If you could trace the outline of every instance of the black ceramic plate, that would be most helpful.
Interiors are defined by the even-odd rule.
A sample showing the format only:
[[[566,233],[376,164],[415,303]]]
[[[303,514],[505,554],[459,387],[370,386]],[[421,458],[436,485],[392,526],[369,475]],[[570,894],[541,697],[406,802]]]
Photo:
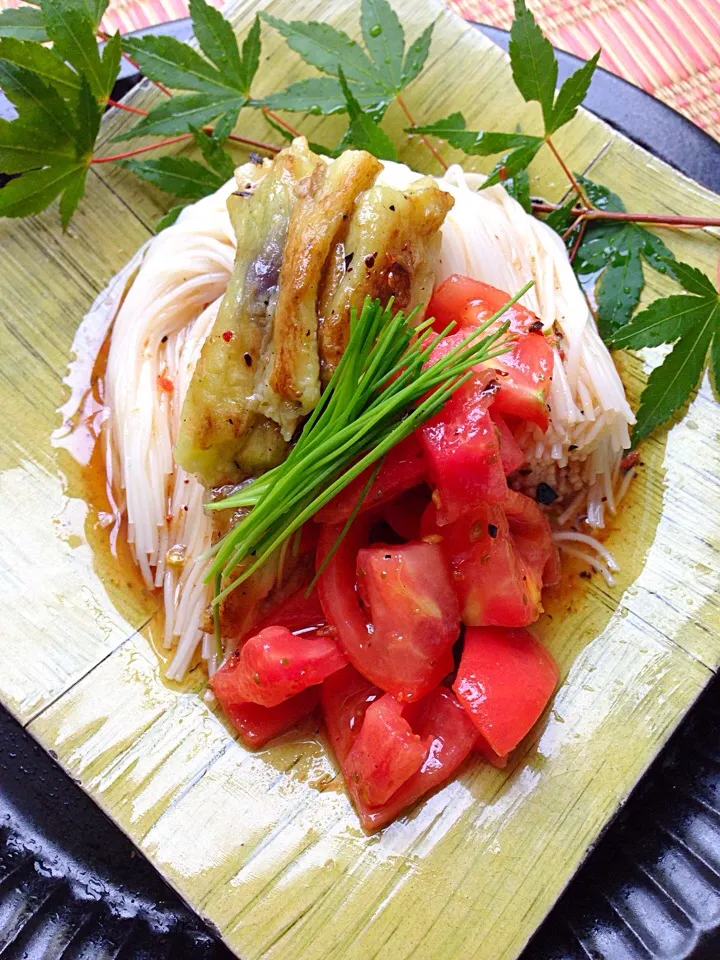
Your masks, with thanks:
[[[13,719],[0,708],[0,959],[11,960],[230,960],[230,953],[170,889],[134,846]],[[679,960],[691,957],[720,960],[720,678],[712,682],[612,824],[523,954],[523,960]],[[587,104],[597,115],[687,175],[720,193],[720,146],[689,121],[635,87],[603,71],[597,71]],[[186,39],[190,33],[189,21],[179,21],[159,29]],[[581,62],[567,54],[559,53],[561,80]],[[125,71],[113,96],[120,96],[139,79]],[[493,40],[507,47],[507,33],[482,27]]]

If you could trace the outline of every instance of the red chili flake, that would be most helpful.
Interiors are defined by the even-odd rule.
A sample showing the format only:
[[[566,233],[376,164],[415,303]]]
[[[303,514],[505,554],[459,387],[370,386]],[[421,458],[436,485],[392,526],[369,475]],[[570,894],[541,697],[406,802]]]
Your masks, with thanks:
[[[640,456],[638,451],[631,451],[622,459],[620,467],[623,472],[627,472],[637,465]]]
[[[499,168],[498,173],[500,181],[505,181],[508,177],[508,171],[506,166],[503,163]]]
[[[225,342],[230,342],[233,338],[234,334],[231,330],[227,330],[222,333],[222,337]]]
[[[174,390],[174,386],[173,381],[168,378],[164,376],[160,375],[157,378],[158,387],[168,393],[172,393]]]

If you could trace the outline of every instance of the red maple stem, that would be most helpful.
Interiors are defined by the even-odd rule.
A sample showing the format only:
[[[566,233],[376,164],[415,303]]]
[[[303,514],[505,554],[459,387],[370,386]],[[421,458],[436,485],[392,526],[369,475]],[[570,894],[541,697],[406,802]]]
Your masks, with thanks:
[[[119,161],[177,143],[189,140],[193,135],[189,133],[169,138],[124,152],[105,157],[96,157],[92,158],[92,164],[98,164]],[[280,148],[274,145],[233,134],[227,139],[249,146],[264,150],[270,153],[278,153]]]
[[[169,138],[124,152],[105,157],[93,157],[92,164],[99,164],[123,160],[141,154],[152,151],[165,146],[184,141],[192,138],[192,134],[185,134]]]
[[[148,116],[148,111],[138,108],[116,101],[111,98],[108,98],[107,103],[109,106],[138,115],[143,116]]]
[[[569,255],[569,259],[572,264],[578,251],[586,229],[587,221],[583,220],[580,224],[578,232]]]
[[[720,218],[716,218],[676,215],[607,211],[594,209],[583,213],[583,219],[587,221],[598,220],[605,220],[628,221],[646,223],[652,223],[665,226],[684,227],[720,227]]]
[[[676,227],[707,227],[720,226],[720,219],[714,218],[674,215],[627,212],[623,211],[612,211],[593,209],[581,206],[575,206],[571,212],[575,220],[567,232],[569,232],[577,225],[577,221],[610,220],[643,223],[653,223],[661,226]],[[549,213],[561,208],[561,204],[532,200],[533,213]]]
[[[276,154],[280,152],[281,148],[275,145],[234,134],[230,134],[228,137],[229,140],[261,149],[273,154]]]
[[[555,157],[579,198],[583,201],[588,208],[593,207],[583,190],[557,150],[554,144],[549,136],[546,136],[546,143]]]
[[[448,170],[448,165],[427,136],[423,134],[420,134],[422,141],[431,153],[444,169]],[[402,97],[398,95],[396,98],[397,102],[405,114],[412,127],[416,127],[416,123],[414,118]]]
[[[262,112],[268,117],[275,121],[279,125],[285,129],[294,136],[298,137],[302,135],[299,131],[269,108],[263,107]]]

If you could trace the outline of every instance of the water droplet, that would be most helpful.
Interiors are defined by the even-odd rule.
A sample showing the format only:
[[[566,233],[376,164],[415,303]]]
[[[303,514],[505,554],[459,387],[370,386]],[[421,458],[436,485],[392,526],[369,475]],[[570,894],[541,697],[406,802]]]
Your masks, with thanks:
[[[630,292],[630,288],[629,286],[625,286],[623,289],[623,291],[625,294],[629,294]]]
[[[380,24],[376,24],[371,27],[369,32],[371,37],[379,37],[382,33],[382,28]]]

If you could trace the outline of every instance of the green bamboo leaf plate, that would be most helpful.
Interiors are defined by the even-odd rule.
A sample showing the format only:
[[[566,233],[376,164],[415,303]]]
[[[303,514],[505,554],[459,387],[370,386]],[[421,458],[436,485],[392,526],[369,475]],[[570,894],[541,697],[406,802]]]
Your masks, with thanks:
[[[716,407],[706,381],[683,421],[643,445],[643,467],[608,543],[623,565],[615,589],[568,570],[563,587],[552,592],[539,631],[561,665],[563,681],[551,708],[505,772],[471,762],[453,782],[375,837],[362,834],[317,729],[310,725],[255,755],[241,748],[216,709],[205,702],[202,670],[194,670],[183,685],[165,683],[153,643],[160,622],[159,600],[140,589],[126,556],[115,564],[100,547],[107,538],[98,519],[104,493],[93,470],[78,471],[67,452],[50,444],[75,328],[93,302],[100,338],[115,294],[104,288],[147,238],[164,207],[160,196],[118,167],[90,171],[87,198],[65,236],[53,211],[26,221],[1,221],[0,311],[6,330],[0,366],[0,399],[7,423],[0,440],[0,595],[5,613],[0,699],[134,841],[194,908],[211,922],[243,960],[371,960],[470,960],[516,958],[595,840],[710,678],[720,661],[719,581],[720,457]],[[540,107],[524,104],[512,84],[505,54],[434,1],[395,0],[410,37],[438,18],[428,66],[406,94],[409,107],[425,123],[460,109],[473,129],[505,129],[510,116],[526,131],[536,130]],[[720,216],[719,198],[676,173],[583,111],[556,138],[569,165],[618,191],[632,209]],[[283,18],[324,19],[357,34],[356,5],[302,0],[234,0],[229,13],[239,32],[246,32],[258,5]],[[309,74],[272,31],[266,31],[262,94]],[[663,232],[677,257],[710,273],[718,248],[709,232]],[[387,125],[405,163],[434,172],[422,142],[402,138],[406,119],[394,105]],[[534,164],[532,192],[557,197],[564,178],[545,151]],[[324,143],[342,131],[343,118],[307,118],[307,135]],[[639,361],[624,356],[621,369],[634,404],[646,376]],[[100,136],[105,144],[128,128],[128,114],[110,115]],[[247,136],[262,136],[266,125],[256,113],[242,120]],[[645,296],[668,293],[666,279],[651,271]],[[135,107],[157,102],[156,93],[143,85],[131,97]]]

